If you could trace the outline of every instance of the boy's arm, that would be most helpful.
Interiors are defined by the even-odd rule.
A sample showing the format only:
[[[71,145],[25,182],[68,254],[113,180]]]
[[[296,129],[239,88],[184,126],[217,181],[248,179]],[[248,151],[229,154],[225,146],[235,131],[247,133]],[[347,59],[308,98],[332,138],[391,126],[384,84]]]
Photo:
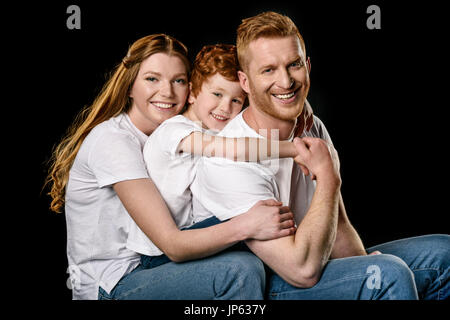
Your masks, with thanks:
[[[282,158],[293,157],[297,156],[297,151],[294,146],[293,142],[285,141],[272,140],[261,138],[241,137],[243,138],[230,138],[206,134],[201,132],[195,131],[183,139],[180,143],[177,150],[178,153],[190,153],[201,156],[214,157],[221,157],[236,161],[240,161],[255,162],[273,159]]]

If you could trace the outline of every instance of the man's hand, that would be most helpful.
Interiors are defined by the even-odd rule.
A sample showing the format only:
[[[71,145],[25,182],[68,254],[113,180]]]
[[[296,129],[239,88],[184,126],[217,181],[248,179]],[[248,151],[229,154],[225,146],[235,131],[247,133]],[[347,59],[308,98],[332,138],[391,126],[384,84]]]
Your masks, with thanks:
[[[303,167],[306,167],[311,174],[311,178],[314,179],[319,175],[325,175],[336,178],[340,181],[340,173],[339,175],[340,165],[339,158],[335,149],[325,141],[319,138],[306,137],[302,138],[296,138],[294,140],[294,144],[299,154],[294,159],[297,163]]]

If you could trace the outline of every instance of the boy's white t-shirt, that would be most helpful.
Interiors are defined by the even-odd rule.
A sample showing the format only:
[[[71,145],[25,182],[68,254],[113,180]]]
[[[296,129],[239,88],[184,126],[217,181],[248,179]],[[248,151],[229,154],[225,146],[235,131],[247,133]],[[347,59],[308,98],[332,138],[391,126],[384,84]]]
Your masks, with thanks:
[[[201,216],[214,215],[221,220],[229,219],[247,211],[259,200],[274,199],[281,201],[284,205],[289,206],[294,215],[295,223],[299,224],[308,211],[317,183],[304,175],[299,166],[295,164],[292,158],[286,158],[262,161],[258,163],[254,162],[237,162],[223,158],[215,157],[202,157],[197,166],[196,176],[191,186],[193,198],[193,212]],[[248,125],[242,117],[243,111],[228,123],[218,135],[231,138],[247,137],[264,138]],[[314,122],[311,130],[303,132],[302,136],[316,137],[323,139],[332,145],[330,137],[323,123],[318,117],[314,116]]]
[[[69,175],[69,180],[66,188],[65,209],[67,228],[67,252],[73,295],[73,299],[98,299],[99,286],[109,293],[123,276],[135,268],[139,263],[139,255],[125,246],[127,240],[131,218],[113,188],[113,184],[122,181],[149,177],[146,168],[142,154],[142,149],[148,137],[133,125],[127,114],[123,113],[118,116],[110,119],[98,125],[87,135],[78,152]]]
[[[196,173],[196,167],[199,157],[188,153],[181,154],[176,152],[181,141],[193,132],[212,132],[205,130],[198,124],[181,115],[178,115],[163,122],[149,137],[143,149],[144,160],[148,170],[150,177],[155,184],[171,213],[177,226],[181,229],[192,225],[206,217],[197,216],[195,220],[192,213],[192,198],[190,187]],[[133,221],[130,221],[129,234],[127,242],[127,247],[136,252],[150,256],[155,256],[163,254],[162,250],[155,246]]]

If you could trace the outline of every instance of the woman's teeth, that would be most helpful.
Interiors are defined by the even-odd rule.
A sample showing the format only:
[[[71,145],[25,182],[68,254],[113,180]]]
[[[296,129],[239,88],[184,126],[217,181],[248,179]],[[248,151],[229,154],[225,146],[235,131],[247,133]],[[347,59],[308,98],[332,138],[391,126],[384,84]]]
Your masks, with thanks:
[[[152,104],[160,108],[164,109],[168,109],[176,105],[174,104],[162,103],[156,102]]]

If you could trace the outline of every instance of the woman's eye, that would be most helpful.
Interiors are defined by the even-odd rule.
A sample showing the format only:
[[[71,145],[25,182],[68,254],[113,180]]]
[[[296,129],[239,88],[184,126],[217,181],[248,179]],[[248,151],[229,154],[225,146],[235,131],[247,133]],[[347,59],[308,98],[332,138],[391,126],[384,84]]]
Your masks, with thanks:
[[[242,102],[238,99],[233,99],[232,101],[233,103],[242,104]]]
[[[153,82],[157,81],[157,78],[153,77],[149,77],[145,79],[149,81],[151,82]]]
[[[184,79],[176,79],[175,82],[179,84],[186,84],[186,80]]]

